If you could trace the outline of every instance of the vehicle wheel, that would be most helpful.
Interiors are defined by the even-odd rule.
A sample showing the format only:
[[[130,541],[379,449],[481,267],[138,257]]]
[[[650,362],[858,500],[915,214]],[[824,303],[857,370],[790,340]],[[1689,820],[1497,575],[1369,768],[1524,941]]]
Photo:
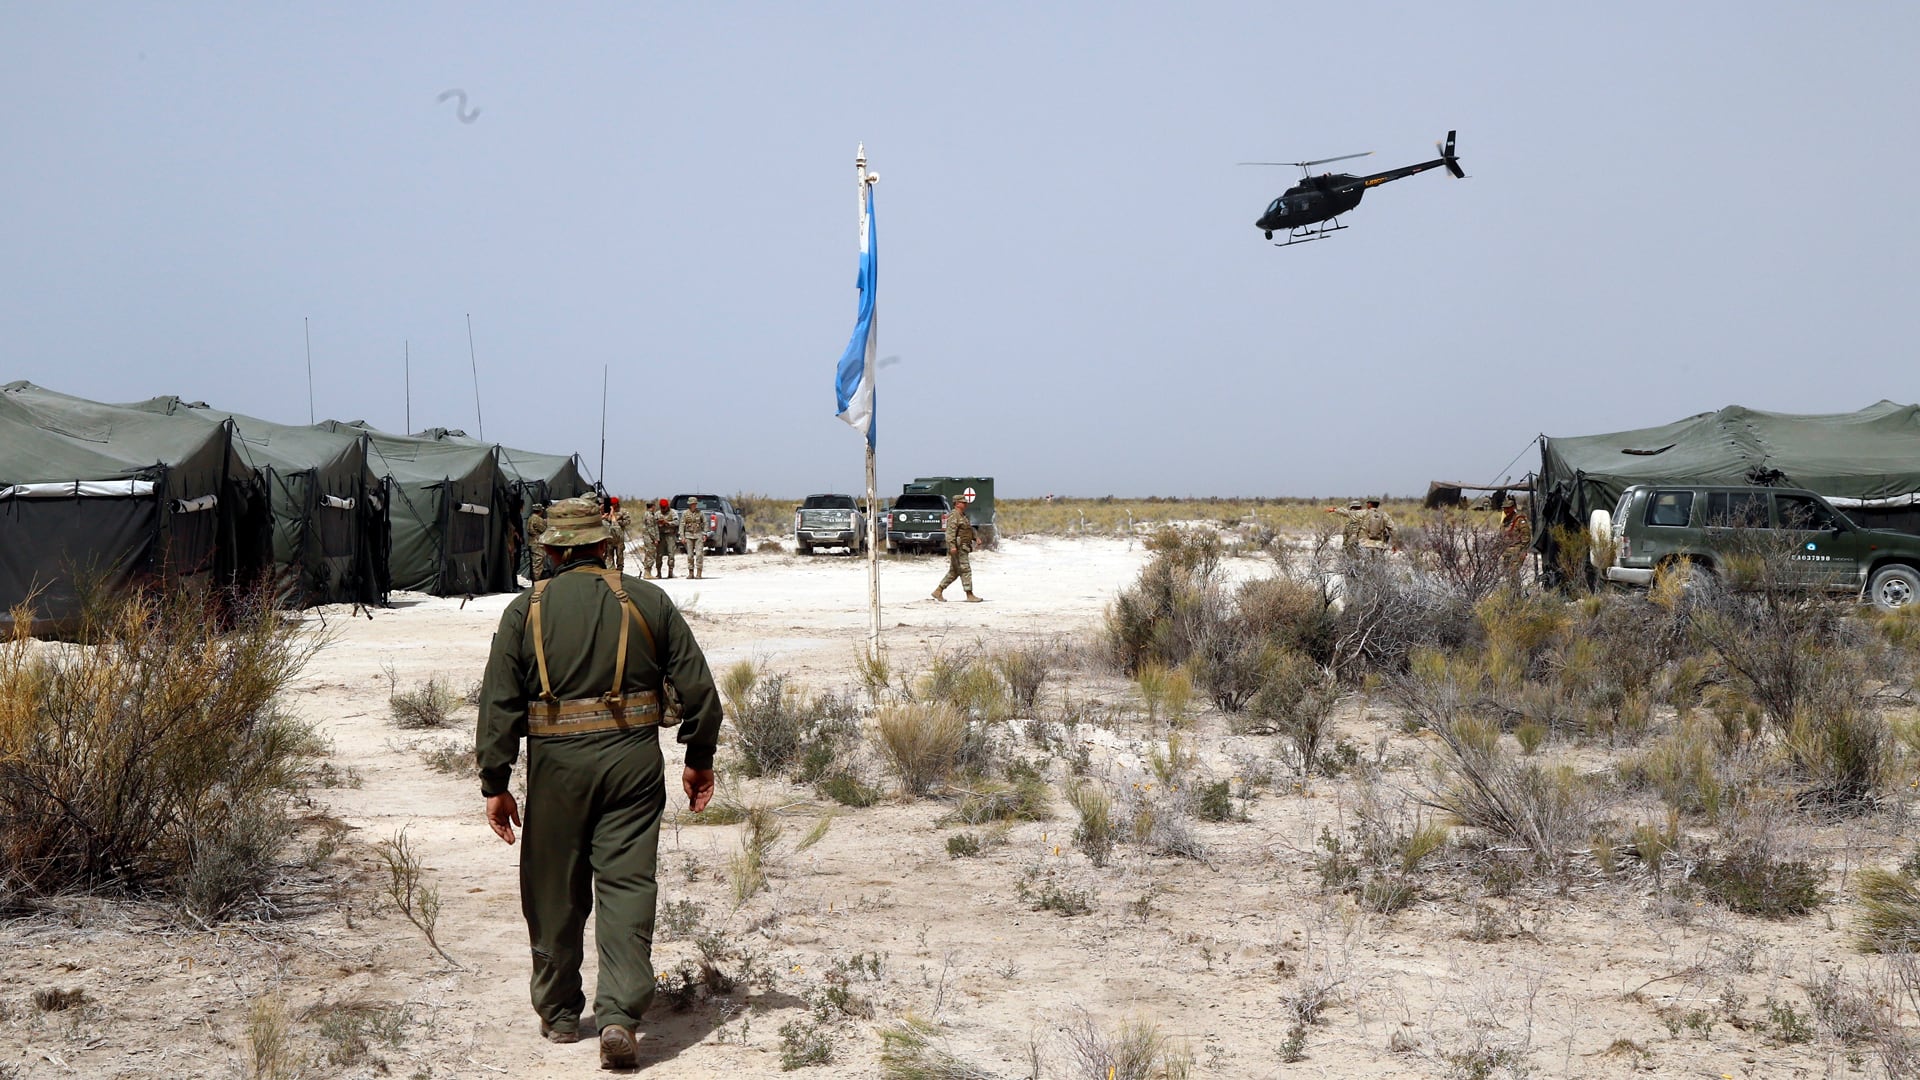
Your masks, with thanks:
[[[1264,230],[1264,238],[1270,241],[1273,236],[1272,230]]]
[[[798,554],[805,556],[813,556],[814,550],[810,544],[800,542],[797,546]]]
[[[891,541],[887,541],[884,546],[884,553],[890,555],[897,555],[899,551],[898,545]]]
[[[1604,571],[1606,567],[1602,560],[1602,553],[1611,544],[1612,530],[1612,521],[1610,511],[1603,509],[1595,509],[1590,515],[1588,531],[1590,544],[1589,561],[1594,568]]]
[[[1882,611],[1893,611],[1913,603],[1920,597],[1920,572],[1906,565],[1886,565],[1874,572],[1868,587],[1868,596],[1875,608]]]

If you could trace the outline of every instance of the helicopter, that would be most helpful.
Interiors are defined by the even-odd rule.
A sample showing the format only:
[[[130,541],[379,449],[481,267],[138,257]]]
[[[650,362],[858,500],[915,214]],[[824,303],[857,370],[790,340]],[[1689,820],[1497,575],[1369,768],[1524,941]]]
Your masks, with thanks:
[[[1282,163],[1241,161],[1240,165],[1289,165],[1303,169],[1303,179],[1274,200],[1255,223],[1269,241],[1276,231],[1286,231],[1287,239],[1274,245],[1285,246],[1327,237],[1333,232],[1349,227],[1338,222],[1338,216],[1356,208],[1367,190],[1384,183],[1443,166],[1456,178],[1466,178],[1455,154],[1455,131],[1448,131],[1444,144],[1436,143],[1440,158],[1365,176],[1329,172],[1314,176],[1306,171],[1312,166],[1367,156],[1372,151],[1304,162]]]

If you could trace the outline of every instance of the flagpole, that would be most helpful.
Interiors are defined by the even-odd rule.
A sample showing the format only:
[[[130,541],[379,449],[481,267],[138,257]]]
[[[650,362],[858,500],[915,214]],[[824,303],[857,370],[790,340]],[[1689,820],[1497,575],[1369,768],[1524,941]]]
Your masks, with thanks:
[[[867,494],[866,506],[868,534],[867,543],[870,618],[869,635],[869,659],[878,660],[880,653],[881,603],[878,559],[880,550],[877,504],[877,465],[875,439],[870,436],[866,441],[865,459]],[[860,236],[864,239],[868,234],[867,208],[869,187],[878,180],[878,176],[868,173],[863,143],[858,146],[856,158]],[[874,383],[876,374],[877,310],[876,306],[866,348],[865,378],[873,407],[877,409],[877,389]],[[869,431],[874,420],[869,414]]]

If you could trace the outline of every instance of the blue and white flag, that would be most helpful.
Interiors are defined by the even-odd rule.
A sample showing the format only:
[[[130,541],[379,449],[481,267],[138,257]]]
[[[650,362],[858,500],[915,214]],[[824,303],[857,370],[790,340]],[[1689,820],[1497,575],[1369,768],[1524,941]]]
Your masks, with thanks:
[[[854,428],[864,430],[869,447],[875,444],[875,397],[874,390],[876,335],[875,297],[877,286],[877,248],[874,224],[872,188],[868,186],[861,228],[858,282],[859,297],[857,321],[850,341],[839,362],[836,375],[837,416]]]

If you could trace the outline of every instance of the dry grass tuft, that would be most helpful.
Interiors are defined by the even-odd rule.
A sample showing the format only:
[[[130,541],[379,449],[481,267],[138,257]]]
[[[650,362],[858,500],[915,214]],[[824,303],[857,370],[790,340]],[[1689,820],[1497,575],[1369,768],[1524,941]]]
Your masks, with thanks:
[[[951,778],[961,763],[968,736],[967,721],[957,709],[947,703],[892,705],[880,711],[877,721],[879,747],[885,760],[900,781],[903,794],[913,798],[923,795],[935,785]]]

